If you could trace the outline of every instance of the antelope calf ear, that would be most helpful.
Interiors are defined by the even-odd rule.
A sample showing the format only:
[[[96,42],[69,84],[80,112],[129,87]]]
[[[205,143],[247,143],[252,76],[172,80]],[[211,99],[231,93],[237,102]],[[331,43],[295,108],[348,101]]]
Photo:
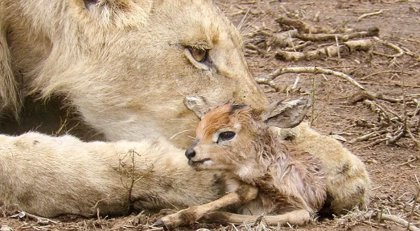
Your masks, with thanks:
[[[197,117],[201,119],[210,109],[210,107],[204,97],[200,96],[186,96],[184,99],[184,105],[190,110],[195,113]]]
[[[262,120],[268,125],[277,127],[282,128],[291,128],[296,126],[300,124],[304,118],[311,104],[310,100],[306,99],[295,99],[297,100],[285,101],[287,102],[282,101],[278,101],[273,103],[269,106],[268,110],[261,115]]]

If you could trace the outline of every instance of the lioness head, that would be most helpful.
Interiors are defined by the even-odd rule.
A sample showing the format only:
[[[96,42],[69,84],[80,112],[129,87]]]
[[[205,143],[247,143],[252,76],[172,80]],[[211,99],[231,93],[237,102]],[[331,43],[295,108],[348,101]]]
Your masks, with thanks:
[[[241,36],[235,28],[209,0],[182,0],[178,1],[162,0],[149,1],[143,0],[71,0],[49,1],[18,1],[6,0],[10,14],[8,23],[10,34],[12,60],[21,73],[28,73],[24,78],[28,88],[46,95],[57,94],[64,94],[77,109],[86,122],[105,134],[106,138],[110,140],[129,139],[136,140],[146,137],[163,135],[183,148],[189,142],[199,119],[184,106],[184,99],[188,96],[201,96],[210,107],[231,101],[245,103],[258,110],[265,108],[267,99],[258,87],[249,71],[243,55]],[[36,51],[36,57],[28,57],[27,51]],[[12,20],[18,15],[25,18],[21,20]],[[26,34],[20,31],[32,31]]]

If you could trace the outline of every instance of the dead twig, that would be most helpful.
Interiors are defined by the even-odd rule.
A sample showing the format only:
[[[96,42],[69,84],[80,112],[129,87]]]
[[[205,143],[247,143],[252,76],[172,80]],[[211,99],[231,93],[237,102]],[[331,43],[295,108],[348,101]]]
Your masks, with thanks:
[[[410,129],[407,129],[407,133],[408,133],[410,137],[414,142],[417,147],[417,149],[420,149],[420,140],[419,140],[415,137],[414,136]]]
[[[278,51],[275,56],[275,57],[282,60],[287,61],[310,60],[323,58],[330,57],[334,57],[338,56],[339,58],[347,56],[353,51],[359,50],[364,51],[370,50],[372,47],[372,41],[368,39],[362,40],[357,40],[345,42],[342,44],[333,45],[318,49],[305,52],[300,52]]]
[[[127,191],[127,209],[128,211],[132,211],[133,202],[132,193],[134,187],[137,182],[141,180],[144,176],[136,170],[136,161],[137,157],[140,157],[141,155],[133,149],[129,149],[127,153],[123,154],[119,160],[119,164],[117,168],[115,170],[121,175],[121,179],[120,179],[123,186]]]
[[[416,145],[419,145],[417,140],[413,134],[412,130],[414,131],[418,128],[415,124],[416,121],[411,121],[417,111],[417,108],[412,114],[408,113],[404,107],[404,114],[400,115],[385,104],[375,100],[380,99],[389,99],[383,96],[379,97],[377,96],[381,94],[375,94],[367,91],[363,91],[353,96],[351,101],[354,103],[361,101],[366,105],[374,112],[378,115],[378,121],[368,128],[375,130],[365,135],[352,139],[350,143],[369,140],[374,141],[367,145],[367,147],[376,145],[383,142],[388,145],[395,144],[396,142],[407,134],[414,141]],[[393,100],[393,102],[401,102],[407,105],[404,96],[402,100]],[[412,101],[416,102],[418,101],[414,100]]]
[[[358,17],[357,21],[360,21],[365,18],[368,17],[379,15],[383,13],[383,12],[382,8],[381,10],[374,12],[362,14],[362,15]]]
[[[255,45],[251,43],[247,44],[246,43],[245,48],[246,48],[248,49],[257,51],[258,54],[265,55],[266,52],[259,48]]]
[[[57,224],[60,222],[49,219],[37,216],[23,211],[20,211],[20,212],[14,215],[10,216],[10,218],[16,218],[21,220],[25,218],[27,218],[31,220],[34,220],[37,224],[42,225]]]
[[[403,227],[407,227],[409,230],[414,231],[420,231],[420,228],[419,228],[414,225],[409,223],[409,222],[402,218],[394,215],[388,214],[383,214],[382,212],[381,216],[381,220],[385,220],[392,221],[403,226]]]
[[[369,91],[361,91],[351,96],[349,100],[348,99],[349,103],[354,104],[358,102],[366,100],[366,99],[371,100],[379,99],[390,102],[395,103],[399,103],[403,101],[403,99],[401,98],[393,98],[389,96],[387,96],[381,93],[377,93]]]
[[[358,88],[362,90],[365,90],[365,88],[350,76],[344,73],[320,67],[306,66],[308,67],[288,67],[280,68],[275,71],[268,76],[265,80],[266,81],[270,81],[274,79],[280,75],[287,73],[305,73],[322,74],[333,75],[343,79],[347,81]]]
[[[319,41],[323,41],[334,40],[336,39],[340,41],[347,41],[356,38],[371,37],[380,35],[379,34],[379,29],[375,27],[374,28],[370,28],[366,31],[362,31],[354,32],[346,34],[333,33],[329,34],[325,33],[319,34],[296,34],[296,38],[298,38],[305,41],[314,41],[312,42]]]
[[[322,59],[328,57],[334,57],[338,55],[336,54],[349,54],[349,52],[346,46],[338,46],[340,47],[333,46],[329,46],[327,47],[318,49],[310,51],[304,52],[296,52],[282,51],[278,51],[275,56],[277,59],[285,61],[294,61],[305,60]]]
[[[363,103],[370,107],[372,111],[375,111],[381,115],[383,119],[384,119],[389,123],[393,121],[398,122],[400,123],[398,124],[404,124],[400,115],[399,115],[384,105],[385,104],[380,104],[380,103],[373,100],[369,100],[367,99],[363,101]]]
[[[311,41],[305,41],[307,42],[303,42],[297,45],[292,48],[288,47],[283,49],[286,51],[293,51],[300,50],[304,48],[313,44]]]
[[[382,74],[393,73],[402,74],[411,75],[411,73],[402,71],[392,70],[388,70],[384,71],[380,71],[372,73],[360,78],[361,80],[365,80],[373,76]]]
[[[345,222],[349,220],[351,218],[352,220],[356,220],[356,222],[364,221],[369,220],[370,222],[375,221],[380,222],[385,221],[389,221],[394,222],[404,227],[408,227],[408,230],[415,231],[420,231],[420,229],[414,225],[409,223],[409,222],[402,218],[398,216],[390,214],[385,214],[382,210],[377,211],[373,210],[363,211],[359,211],[357,210],[353,212],[351,212],[344,216],[340,218],[339,217],[339,222]]]
[[[417,129],[420,127],[420,118],[418,118],[417,115],[420,111],[420,101],[416,99],[412,100],[416,103],[416,107],[413,113],[411,114],[414,126],[413,127]],[[407,132],[410,137],[414,142],[418,149],[420,149],[420,142],[414,135],[411,131],[411,129],[407,129]],[[418,119],[416,122],[415,120],[416,116]],[[406,121],[406,125],[408,122],[409,121]],[[407,114],[408,116],[408,113]]]
[[[384,142],[388,145],[395,144],[399,139],[403,137],[403,136],[406,132],[407,128],[406,125],[403,124],[397,128],[397,131],[394,131],[392,134],[391,132],[387,133],[386,138],[388,139]]]
[[[374,37],[375,41],[376,41],[396,51],[398,53],[392,54],[388,54],[377,52],[373,52],[374,54],[384,56],[390,58],[396,58],[401,56],[405,53],[403,49],[402,49],[396,45],[389,42],[387,42],[377,37]]]
[[[360,136],[349,141],[349,143],[354,143],[364,141],[366,141],[376,136],[379,136],[387,132],[384,130],[380,131],[377,131],[371,132],[367,134]]]
[[[296,28],[299,32],[310,33],[332,33],[336,32],[334,30],[323,27],[315,26],[308,24],[300,20],[296,19],[292,19],[288,17],[282,16],[281,16],[275,20],[277,23],[289,26]]]
[[[268,86],[272,88],[277,92],[283,91],[282,90],[282,88],[278,87],[273,80],[268,79],[263,77],[258,77],[255,79],[258,84],[268,85]]]
[[[418,60],[420,60],[420,56],[417,54],[411,51],[407,48],[403,47],[400,48],[404,51],[404,53]]]
[[[411,156],[408,161],[398,164],[397,167],[398,167],[402,166],[407,165],[418,160],[417,156]]]

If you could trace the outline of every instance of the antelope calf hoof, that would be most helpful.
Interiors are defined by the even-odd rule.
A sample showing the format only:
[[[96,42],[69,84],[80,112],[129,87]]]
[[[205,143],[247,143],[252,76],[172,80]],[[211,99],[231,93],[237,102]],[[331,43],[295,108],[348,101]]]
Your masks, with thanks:
[[[158,219],[154,224],[153,222],[152,226],[159,227],[165,227],[165,226],[164,222],[160,219]]]
[[[194,213],[187,209],[186,209],[170,215],[167,215],[159,219],[153,224],[154,226],[163,227],[167,229],[172,229],[181,226],[189,225],[195,222],[196,218],[195,213]]]
[[[166,230],[170,230],[179,226],[186,225],[184,222],[176,217],[175,218],[173,213],[172,215],[168,215],[161,218],[156,221],[153,225],[154,226],[158,227],[162,227]]]

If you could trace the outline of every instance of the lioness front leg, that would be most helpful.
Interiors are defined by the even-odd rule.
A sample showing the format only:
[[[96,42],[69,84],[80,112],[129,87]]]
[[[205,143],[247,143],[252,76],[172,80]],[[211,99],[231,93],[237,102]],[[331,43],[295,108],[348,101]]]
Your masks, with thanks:
[[[287,224],[296,225],[302,225],[311,221],[311,214],[307,210],[301,209],[296,210],[279,215],[273,215],[263,216],[264,221],[269,225],[283,225]],[[214,223],[225,223],[240,224],[254,222],[261,216],[255,215],[247,215],[237,214],[226,212],[217,211],[205,215],[203,219],[210,221]]]
[[[156,221],[154,225],[159,226],[164,226],[168,228],[173,228],[178,226],[187,225],[192,223],[198,220],[204,216],[208,213],[233,204],[241,203],[245,203],[255,199],[258,193],[258,189],[252,186],[248,185],[241,185],[235,192],[231,192],[220,198],[212,202],[206,204],[195,206],[190,207],[186,209],[181,210],[177,213],[165,216],[160,219]]]
[[[0,200],[5,204],[16,204],[21,210],[41,217],[53,217],[64,214],[75,214],[89,217],[97,214],[104,215],[121,215],[129,213],[131,209],[139,210],[158,209],[177,207],[185,208],[192,205],[203,204],[221,197],[224,187],[217,179],[217,173],[207,171],[197,172],[190,167],[184,159],[184,151],[176,148],[163,139],[145,139],[139,142],[120,141],[116,142],[84,142],[72,136],[53,137],[37,133],[28,133],[18,136],[8,136],[0,135]],[[137,181],[131,187],[129,183],[134,179]],[[175,175],[168,174],[169,171]]]

